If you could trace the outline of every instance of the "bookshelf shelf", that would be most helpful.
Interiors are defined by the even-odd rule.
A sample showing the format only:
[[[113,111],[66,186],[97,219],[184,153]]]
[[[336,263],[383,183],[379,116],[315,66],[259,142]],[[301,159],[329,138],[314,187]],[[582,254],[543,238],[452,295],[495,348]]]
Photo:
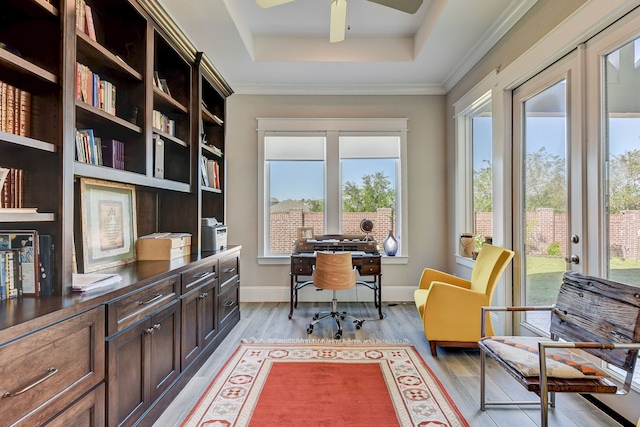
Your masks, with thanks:
[[[222,194],[222,190],[220,189],[202,185],[204,186],[201,187],[202,191],[213,193]]]
[[[147,176],[143,174],[102,166],[89,164],[75,161],[74,164],[74,176],[99,179],[139,186],[187,193],[191,191],[189,184],[179,182],[165,179],[160,179]]]
[[[58,84],[58,77],[54,74],[20,57],[6,50],[0,49],[0,66],[4,68],[6,67],[14,72],[27,76],[33,76],[49,83]]]
[[[184,141],[161,130],[154,127],[153,129],[153,133],[157,134],[163,138],[161,139],[163,139],[167,140],[184,147],[189,147],[188,143]]]
[[[76,31],[78,53],[77,58],[79,62],[87,64],[93,67],[98,74],[104,74],[105,72],[109,74],[116,74],[123,77],[139,81],[143,80],[142,74],[126,63],[117,56],[82,32]]]
[[[112,124],[116,124],[133,132],[141,134],[142,132],[142,128],[119,117],[108,113],[98,108],[92,106],[80,100],[75,100],[77,118],[79,122],[88,122],[90,123],[97,120],[103,122],[108,122]]]
[[[4,132],[0,132],[0,148],[4,144],[10,144],[6,147],[12,146],[17,147],[25,147],[39,150],[54,153],[58,151],[57,146],[50,143],[31,138],[25,137]]]
[[[55,214],[51,213],[3,213],[0,208],[0,223],[9,222],[51,222],[55,221]]]
[[[221,155],[215,151],[210,147],[206,145],[202,144],[201,143],[201,148],[208,154],[215,156],[219,158],[222,158],[222,155]]]
[[[153,88],[154,100],[154,105],[158,106],[161,108],[167,108],[175,112],[184,113],[184,114],[188,113],[188,109],[172,97],[164,92],[160,89],[154,86]]]
[[[206,122],[215,124],[219,126],[223,126],[223,121],[217,116],[209,111],[203,107],[202,110],[202,114],[203,120],[207,121]]]
[[[45,12],[57,17],[59,16],[59,10],[53,5],[47,1],[45,0],[32,0],[33,3],[38,7],[44,10]]]

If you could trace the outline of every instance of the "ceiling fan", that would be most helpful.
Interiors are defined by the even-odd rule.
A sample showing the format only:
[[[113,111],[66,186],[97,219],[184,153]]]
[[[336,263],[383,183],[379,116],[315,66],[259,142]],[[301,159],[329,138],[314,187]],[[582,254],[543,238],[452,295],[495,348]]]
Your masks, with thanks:
[[[332,0],[331,5],[330,32],[330,42],[333,43],[343,41],[345,37],[346,25],[347,0]],[[423,0],[367,0],[381,5],[412,14],[416,12],[422,4]],[[294,1],[295,0],[256,0],[256,3],[263,8],[268,8],[280,5]]]

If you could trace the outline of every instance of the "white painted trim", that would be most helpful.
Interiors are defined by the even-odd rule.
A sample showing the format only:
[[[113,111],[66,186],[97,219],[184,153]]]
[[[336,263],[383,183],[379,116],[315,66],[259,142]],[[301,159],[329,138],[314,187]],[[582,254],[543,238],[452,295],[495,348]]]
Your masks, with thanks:
[[[360,85],[356,84],[347,84],[343,85],[327,84],[306,85],[303,87],[286,83],[280,84],[252,84],[234,83],[233,86],[234,93],[238,94],[261,95],[445,95],[447,91],[443,85],[439,84],[364,84]]]

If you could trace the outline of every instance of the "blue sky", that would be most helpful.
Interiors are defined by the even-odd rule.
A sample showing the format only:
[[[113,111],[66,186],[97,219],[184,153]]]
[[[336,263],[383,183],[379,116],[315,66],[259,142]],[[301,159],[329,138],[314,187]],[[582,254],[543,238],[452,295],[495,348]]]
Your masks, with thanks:
[[[271,197],[275,197],[280,201],[291,199],[296,200],[303,199],[324,199],[323,183],[324,178],[323,162],[319,161],[270,161],[271,185],[270,191]],[[361,185],[363,176],[381,171],[394,183],[395,177],[395,160],[383,159],[350,159],[342,161],[343,167],[342,173],[343,181],[351,181]]]

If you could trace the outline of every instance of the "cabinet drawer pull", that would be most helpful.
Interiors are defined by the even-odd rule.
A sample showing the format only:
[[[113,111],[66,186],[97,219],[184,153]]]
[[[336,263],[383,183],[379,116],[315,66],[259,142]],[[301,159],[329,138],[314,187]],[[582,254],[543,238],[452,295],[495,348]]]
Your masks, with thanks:
[[[230,273],[235,272],[236,268],[234,267],[230,267],[232,268],[227,268],[223,270],[225,274],[226,273]]]
[[[203,299],[207,297],[208,295],[208,293],[207,292],[203,292],[200,296],[199,294],[199,299]]]
[[[153,334],[154,330],[153,327],[150,327],[146,329],[145,332],[145,333],[149,335],[152,334]]]
[[[226,302],[222,305],[225,307],[230,307],[234,305],[235,304],[235,300],[231,300],[231,301]]]
[[[199,274],[194,274],[192,277],[193,279],[198,280],[214,274],[212,271],[206,271],[206,272]]]
[[[45,376],[26,387],[21,390],[14,393],[10,392],[6,392],[2,394],[2,398],[10,397],[14,397],[24,393],[36,386],[40,384],[54,375],[58,372],[58,368],[51,367],[47,369],[47,373]]]
[[[163,297],[163,295],[162,294],[158,294],[148,300],[144,301],[138,301],[138,305],[146,305],[151,303]]]
[[[161,329],[161,324],[158,323],[153,325],[153,329],[156,330],[156,331]]]

